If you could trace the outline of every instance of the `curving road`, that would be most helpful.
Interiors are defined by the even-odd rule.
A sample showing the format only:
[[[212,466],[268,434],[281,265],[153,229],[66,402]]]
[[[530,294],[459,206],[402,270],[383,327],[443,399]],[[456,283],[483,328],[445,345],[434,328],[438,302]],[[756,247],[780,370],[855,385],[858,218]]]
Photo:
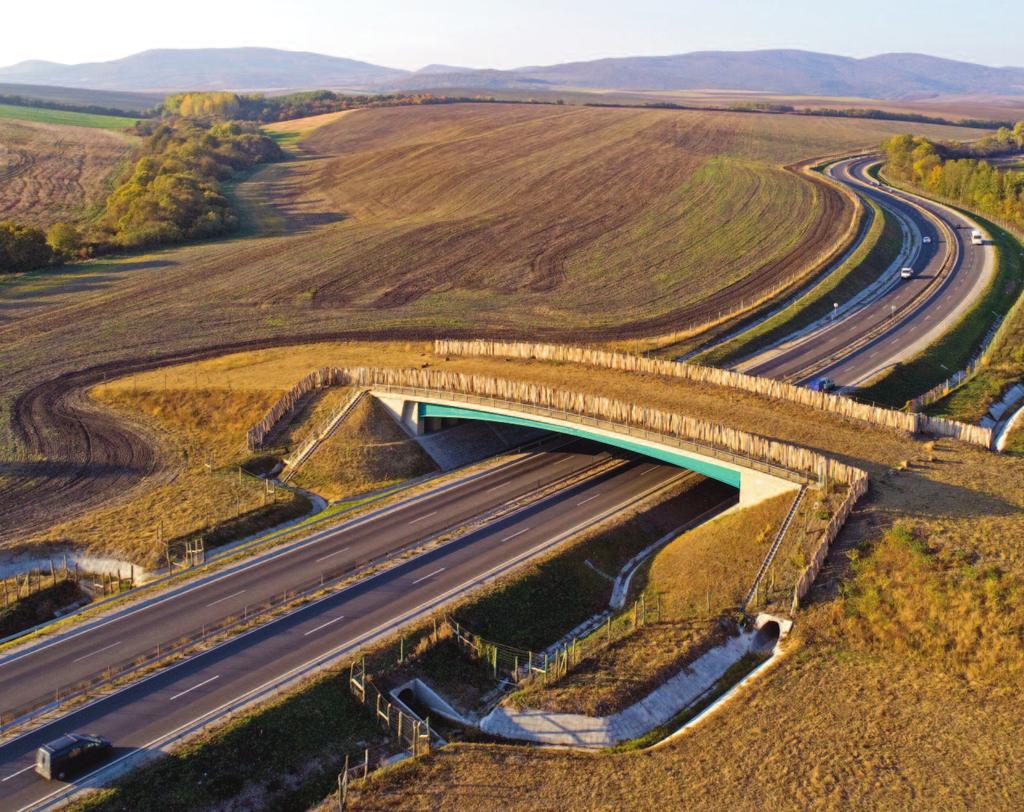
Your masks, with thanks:
[[[819,376],[829,376],[841,388],[854,388],[865,385],[897,364],[916,356],[955,325],[988,286],[995,274],[995,251],[990,245],[971,245],[970,229],[979,227],[973,221],[944,206],[883,186],[876,186],[866,171],[878,158],[860,157],[838,162],[829,169],[833,178],[876,202],[900,223],[904,236],[904,248],[894,266],[856,300],[841,304],[834,317],[829,317],[736,366],[740,371],[802,383]],[[909,264],[916,272],[910,280],[899,279],[899,267]]]

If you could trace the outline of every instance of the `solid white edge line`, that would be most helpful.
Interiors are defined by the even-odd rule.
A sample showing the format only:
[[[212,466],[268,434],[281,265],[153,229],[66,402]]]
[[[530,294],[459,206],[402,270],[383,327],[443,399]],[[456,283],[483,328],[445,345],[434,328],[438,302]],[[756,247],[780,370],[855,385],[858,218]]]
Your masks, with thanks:
[[[525,456],[480,472],[466,474],[465,478],[442,484],[437,487],[355,517],[348,518],[333,526],[314,530],[310,536],[298,539],[282,547],[270,549],[238,562],[222,572],[213,572],[208,576],[171,588],[165,593],[148,598],[140,596],[137,606],[130,604],[109,617],[104,617],[63,634],[59,633],[50,639],[45,639],[36,645],[5,655],[0,654],[0,668],[35,652],[44,650],[114,622],[130,614],[143,611],[168,600],[201,588],[319,542],[326,536],[359,527],[379,517],[389,515],[403,508],[442,494],[460,486],[470,484],[523,464],[566,444],[571,440],[552,449],[529,452]],[[261,541],[272,540],[275,535],[289,532],[288,528],[269,532]]]
[[[21,769],[7,776],[0,780],[0,784],[1,783],[5,782],[27,771],[33,769],[34,763],[28,766]]]

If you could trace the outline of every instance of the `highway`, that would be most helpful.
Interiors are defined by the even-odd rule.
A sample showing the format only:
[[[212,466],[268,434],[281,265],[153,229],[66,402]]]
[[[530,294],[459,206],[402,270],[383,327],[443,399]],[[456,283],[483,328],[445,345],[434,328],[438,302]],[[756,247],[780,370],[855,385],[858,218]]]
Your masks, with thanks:
[[[888,269],[889,278],[856,304],[848,307],[843,302],[836,318],[830,318],[735,366],[747,373],[804,383],[812,377],[829,376],[839,388],[861,387],[895,365],[916,356],[956,324],[974,301],[983,294],[995,271],[994,248],[972,245],[969,230],[975,226],[972,221],[937,204],[885,187],[875,187],[866,169],[878,159],[862,157],[839,162],[831,167],[832,177],[875,201],[900,222],[907,242],[900,265],[912,266],[916,272],[911,280],[899,280],[899,267]],[[940,228],[922,209],[949,226]],[[947,251],[956,252],[954,263],[946,263]]]
[[[240,701],[267,692],[312,664],[345,654],[427,612],[471,586],[510,568],[595,518],[622,508],[651,491],[691,474],[676,467],[645,460],[632,460],[619,467],[561,491],[522,510],[382,572],[145,679],[0,746],[0,808],[17,809],[35,806],[66,790],[66,785],[42,780],[31,770],[35,748],[67,731],[97,732],[115,743],[115,762],[151,750],[168,737],[179,735]],[[582,464],[599,452],[593,447],[560,452],[570,464]],[[318,542],[315,551],[322,554],[350,541],[332,539]],[[189,607],[201,606],[208,596],[191,595]],[[440,509],[436,501],[421,503],[417,511]],[[161,633],[150,619],[148,640]],[[555,454],[545,454],[542,467],[552,466]],[[496,489],[505,473],[489,480]],[[16,684],[4,676],[4,691]]]
[[[307,541],[278,554],[264,555],[212,578],[202,580],[110,618],[54,637],[46,642],[0,658],[0,710],[6,711],[36,700],[48,701],[61,686],[91,677],[110,666],[134,659],[159,644],[166,644],[287,591],[303,588],[323,575],[330,578],[434,536],[534,490],[610,458],[607,449],[595,443],[576,441],[552,451],[541,451],[445,489],[402,502],[394,507],[313,535]]]

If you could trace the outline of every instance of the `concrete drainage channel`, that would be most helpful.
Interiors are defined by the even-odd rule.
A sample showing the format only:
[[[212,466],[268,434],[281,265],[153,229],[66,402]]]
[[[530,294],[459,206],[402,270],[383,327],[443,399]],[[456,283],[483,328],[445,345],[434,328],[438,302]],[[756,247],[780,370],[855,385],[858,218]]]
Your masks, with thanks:
[[[472,728],[508,741],[523,741],[543,747],[588,750],[613,748],[655,735],[649,749],[663,746],[713,713],[782,655],[781,642],[794,625],[788,618],[762,613],[755,618],[750,628],[709,650],[638,702],[614,715],[603,717],[532,710],[516,711],[497,704],[483,718],[463,715],[440,694],[419,678],[409,679],[390,691],[391,700],[408,715],[422,723],[438,717],[459,727]],[[761,661],[731,684],[723,684],[730,670],[751,654]],[[445,739],[432,729],[433,742],[439,746],[446,744]],[[673,727],[672,723],[699,705],[699,710]]]

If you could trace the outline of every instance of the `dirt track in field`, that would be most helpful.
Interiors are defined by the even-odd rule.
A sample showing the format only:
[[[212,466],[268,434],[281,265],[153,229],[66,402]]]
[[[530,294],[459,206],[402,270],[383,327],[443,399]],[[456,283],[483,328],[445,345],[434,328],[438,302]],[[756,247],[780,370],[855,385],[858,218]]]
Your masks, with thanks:
[[[835,231],[840,202],[781,167],[804,157],[877,142],[880,124],[825,119],[794,143],[790,127],[806,127],[806,119],[635,111],[470,105],[363,112],[344,117],[316,135],[306,159],[267,168],[242,186],[250,199],[273,199],[274,207],[252,203],[253,220],[267,225],[266,236],[220,241],[74,267],[63,274],[36,275],[0,283],[0,476],[0,541],[6,543],[114,500],[129,498],[134,487],[173,476],[178,463],[165,458],[158,438],[87,401],[84,391],[96,382],[135,370],[238,349],[340,338],[428,338],[440,335],[497,335],[587,342],[671,331],[718,310],[719,304],[767,287],[799,266],[809,244],[826,245]],[[762,221],[779,210],[779,222],[803,223],[797,252],[787,232],[769,245]],[[812,210],[792,213],[794,199]]]

